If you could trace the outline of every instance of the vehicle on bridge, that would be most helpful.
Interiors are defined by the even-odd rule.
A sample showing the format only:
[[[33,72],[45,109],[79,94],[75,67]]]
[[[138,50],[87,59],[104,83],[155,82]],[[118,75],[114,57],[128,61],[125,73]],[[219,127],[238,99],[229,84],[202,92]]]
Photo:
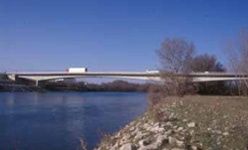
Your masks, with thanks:
[[[84,73],[88,71],[88,69],[84,67],[80,68],[68,68],[66,71],[69,73]]]

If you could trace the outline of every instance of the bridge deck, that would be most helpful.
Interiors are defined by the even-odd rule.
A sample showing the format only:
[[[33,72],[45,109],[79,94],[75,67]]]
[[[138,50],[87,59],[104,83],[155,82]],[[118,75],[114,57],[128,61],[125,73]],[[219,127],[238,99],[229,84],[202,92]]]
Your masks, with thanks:
[[[15,72],[17,73],[12,72],[6,74],[13,74],[19,76],[127,76],[146,77],[158,77],[162,75],[159,73],[140,72],[92,72],[78,73],[60,72]],[[184,74],[180,74],[164,73],[164,75],[182,76],[195,77],[248,77],[248,74],[244,74],[240,73],[239,74],[231,73],[222,73],[212,72],[210,73],[194,73]]]

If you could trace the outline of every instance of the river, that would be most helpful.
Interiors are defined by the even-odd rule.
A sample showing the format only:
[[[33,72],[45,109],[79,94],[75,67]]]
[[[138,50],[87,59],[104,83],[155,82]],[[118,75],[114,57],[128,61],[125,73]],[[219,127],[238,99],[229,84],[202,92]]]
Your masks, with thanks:
[[[43,93],[31,92],[20,92],[12,93],[4,92],[0,94],[0,150],[45,150],[74,150],[79,149],[80,143],[80,138],[84,140],[87,144],[88,149],[93,149],[99,141],[102,135],[115,132],[141,114],[146,110],[147,104],[147,97],[146,93],[126,92],[47,92]]]

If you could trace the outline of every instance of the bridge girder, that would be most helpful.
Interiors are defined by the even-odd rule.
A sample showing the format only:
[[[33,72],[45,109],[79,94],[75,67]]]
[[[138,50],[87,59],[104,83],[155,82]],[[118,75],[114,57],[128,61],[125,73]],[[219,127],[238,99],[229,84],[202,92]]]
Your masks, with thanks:
[[[36,82],[36,85],[38,85],[38,82],[42,81],[46,81],[58,79],[62,79],[75,78],[88,78],[88,76],[18,76],[18,78],[30,80]],[[114,78],[123,79],[140,80],[146,80],[159,81],[161,80],[160,77],[145,77],[137,76],[139,77],[127,76],[94,76],[94,78]]]

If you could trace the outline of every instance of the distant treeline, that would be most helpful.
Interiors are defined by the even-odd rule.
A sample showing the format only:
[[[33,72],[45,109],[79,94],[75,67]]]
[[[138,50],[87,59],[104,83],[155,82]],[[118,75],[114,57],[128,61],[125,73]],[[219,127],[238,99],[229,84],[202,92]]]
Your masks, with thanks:
[[[131,83],[126,81],[118,80],[114,80],[116,81],[106,83],[102,83],[98,84],[82,82],[59,82],[48,82],[42,85],[43,88],[50,91],[64,91],[68,90],[75,91],[109,91],[128,92],[134,91],[145,92],[149,90],[149,88],[154,84],[146,83],[145,84]]]
[[[102,83],[96,84],[92,83],[80,82],[46,82],[42,84],[41,83],[41,87],[30,86],[21,84],[17,84],[14,82],[6,80],[5,81],[1,80],[0,83],[0,91],[19,91],[23,92],[28,91],[76,91],[87,92],[91,91],[95,92],[99,91],[128,92],[144,92],[155,91],[159,90],[159,89],[161,85],[160,84],[150,83],[142,83],[144,84],[136,83],[132,83],[125,81],[120,80],[116,80],[112,82]],[[239,95],[240,91],[238,86],[236,82],[228,81],[220,81],[218,82],[210,82],[194,83],[193,86],[192,94],[209,95]]]

